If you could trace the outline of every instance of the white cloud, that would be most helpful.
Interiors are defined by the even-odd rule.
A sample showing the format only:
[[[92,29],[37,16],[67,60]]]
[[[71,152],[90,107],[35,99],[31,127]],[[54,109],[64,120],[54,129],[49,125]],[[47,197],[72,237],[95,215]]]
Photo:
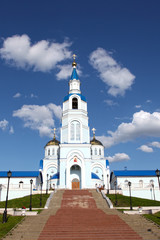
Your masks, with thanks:
[[[133,140],[139,137],[160,137],[160,113],[158,112],[153,112],[152,114],[148,112],[145,112],[141,110],[141,111],[135,113],[133,116],[132,122],[128,123],[122,123],[120,124],[115,132],[109,131],[108,132],[109,136],[104,136],[96,137],[101,141],[102,141],[105,147],[110,147],[116,144]]]
[[[153,147],[160,148],[160,142],[153,142],[149,144],[149,145]]]
[[[14,134],[14,130],[13,126],[11,126],[9,132],[10,134]]]
[[[32,93],[31,93],[30,97],[33,98],[38,98],[38,96]]]
[[[21,97],[21,93],[17,93],[12,97],[15,98],[20,98]]]
[[[71,75],[72,71],[71,73],[72,69],[71,71],[71,65],[69,64],[67,65],[57,65],[57,67],[60,71],[56,74],[57,80],[61,80],[68,79]],[[82,73],[81,68],[80,70],[80,65],[78,65],[79,69],[78,67],[77,72],[77,73],[79,77]]]
[[[99,72],[101,80],[106,83],[109,87],[108,93],[111,95],[116,97],[118,95],[124,95],[126,90],[130,89],[132,85],[134,82],[135,76],[126,68],[122,68],[111,56],[111,54],[104,49],[102,48],[98,48],[98,49],[92,52],[89,57],[90,63],[93,67],[94,68]]]
[[[62,111],[61,106],[57,106],[57,105],[51,103],[47,105],[38,106],[40,105],[24,105],[19,109],[13,112],[13,116],[16,117],[18,117],[24,121],[24,127],[27,127],[33,130],[35,130],[39,131],[40,136],[53,136],[52,131],[52,130],[55,125],[55,118],[56,118],[60,119],[61,117]]]
[[[115,154],[115,155],[111,157],[112,156],[107,157],[107,160],[110,162],[115,162],[126,161],[130,160],[130,158],[127,154],[123,153],[119,153]]]
[[[140,105],[135,105],[135,109],[136,107],[137,109],[143,107]]]
[[[9,122],[5,119],[1,121],[0,122],[0,129],[4,130],[2,131],[6,130],[7,126],[8,128]]]
[[[109,106],[114,106],[118,105],[118,103],[113,101],[113,100],[108,99],[103,101]]]
[[[138,148],[138,149],[144,152],[150,153],[154,151],[153,150],[152,148],[147,146],[148,145],[143,145]]]
[[[6,60],[6,62],[10,64],[19,68],[26,69],[31,68],[35,71],[40,71],[44,72],[49,71],[54,68],[55,68],[57,64],[71,57],[71,52],[68,48],[70,47],[71,43],[70,43],[66,40],[62,43],[52,42],[44,40],[42,40],[34,44],[31,43],[31,40],[28,35],[24,34],[22,35],[15,35],[11,37],[6,38],[3,43],[3,47],[0,50],[0,54],[2,59]]]

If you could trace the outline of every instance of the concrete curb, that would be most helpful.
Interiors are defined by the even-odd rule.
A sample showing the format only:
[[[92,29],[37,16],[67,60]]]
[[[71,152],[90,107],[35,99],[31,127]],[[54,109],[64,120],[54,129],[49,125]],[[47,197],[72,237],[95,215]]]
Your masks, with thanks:
[[[110,209],[111,208],[112,210],[113,206],[113,205],[109,198],[107,197],[103,191],[101,191],[101,193],[103,197],[106,201]]]
[[[47,200],[46,204],[45,205],[44,209],[48,209],[50,202],[55,192],[52,192]]]

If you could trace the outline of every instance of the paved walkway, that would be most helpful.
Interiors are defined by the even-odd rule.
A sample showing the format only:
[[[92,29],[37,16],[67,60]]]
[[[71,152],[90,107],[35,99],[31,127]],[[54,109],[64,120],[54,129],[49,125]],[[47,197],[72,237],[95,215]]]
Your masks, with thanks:
[[[60,190],[53,196],[48,210],[41,211],[43,212],[35,217],[26,217],[24,221],[12,232],[12,235],[6,237],[5,240],[76,240],[109,240],[118,239],[129,240],[142,239],[147,240],[160,239],[160,229],[152,223],[150,223],[141,216],[132,216],[123,214],[115,210],[109,209],[105,201],[100,194],[99,194],[94,190],[68,190],[64,191]]]

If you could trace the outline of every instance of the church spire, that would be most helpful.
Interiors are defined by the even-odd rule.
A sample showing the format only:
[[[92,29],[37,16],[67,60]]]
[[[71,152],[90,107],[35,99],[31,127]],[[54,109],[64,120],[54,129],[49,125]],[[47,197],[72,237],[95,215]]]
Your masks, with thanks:
[[[81,93],[80,88],[80,83],[78,75],[76,69],[77,64],[75,60],[76,59],[76,55],[74,53],[73,56],[72,68],[73,67],[71,78],[69,84],[69,94],[73,93],[77,94],[76,93],[80,94]]]
[[[76,56],[77,55],[73,54],[73,60],[72,65],[73,69],[71,77],[71,80],[75,80],[74,79],[78,80],[79,79],[78,76],[76,69],[77,63],[75,62]]]

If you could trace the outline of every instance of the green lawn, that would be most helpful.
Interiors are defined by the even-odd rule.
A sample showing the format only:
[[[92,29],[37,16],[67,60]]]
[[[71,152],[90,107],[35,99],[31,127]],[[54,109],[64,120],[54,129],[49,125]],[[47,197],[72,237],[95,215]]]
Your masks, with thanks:
[[[6,223],[2,223],[3,217],[3,215],[0,215],[0,239],[6,235],[10,230],[24,218],[23,216],[8,216],[8,221]]]
[[[160,212],[158,212],[154,214],[147,214],[143,215],[144,217],[151,220],[157,224],[160,225]]]
[[[22,198],[13,199],[8,201],[8,206],[6,207],[11,208],[22,208],[24,206],[25,208],[29,208],[30,202],[30,196],[26,196]],[[40,208],[40,194],[35,194],[37,195],[32,195],[32,207],[35,208]],[[47,200],[49,196],[49,194],[43,194],[42,197],[42,207],[44,207]],[[1,202],[0,203],[0,208],[4,208],[5,206],[5,201]]]
[[[142,206],[140,207],[147,206],[160,206],[160,201],[157,201],[145,199],[140,198],[132,197],[132,205],[133,207]],[[130,207],[130,197],[119,194],[117,194],[117,204],[116,206],[119,207]],[[114,206],[115,206],[115,199],[115,194],[107,194],[106,196],[111,200]]]

